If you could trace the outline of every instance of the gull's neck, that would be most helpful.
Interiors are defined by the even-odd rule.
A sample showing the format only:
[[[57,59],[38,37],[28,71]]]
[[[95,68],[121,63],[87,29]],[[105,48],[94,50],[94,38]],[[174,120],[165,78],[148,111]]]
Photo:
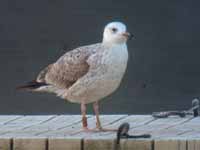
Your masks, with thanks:
[[[126,45],[126,43],[125,42],[121,43],[118,42],[108,41],[103,40],[102,43],[102,45],[109,48],[116,47],[124,45]]]

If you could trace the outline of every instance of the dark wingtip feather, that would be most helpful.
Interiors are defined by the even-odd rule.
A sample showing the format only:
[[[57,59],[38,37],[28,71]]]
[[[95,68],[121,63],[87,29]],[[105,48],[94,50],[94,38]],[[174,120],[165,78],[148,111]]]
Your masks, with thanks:
[[[37,82],[36,80],[32,80],[34,81],[29,82],[24,85],[16,87],[16,90],[33,90],[39,88],[39,87],[47,85],[46,83],[42,82]]]

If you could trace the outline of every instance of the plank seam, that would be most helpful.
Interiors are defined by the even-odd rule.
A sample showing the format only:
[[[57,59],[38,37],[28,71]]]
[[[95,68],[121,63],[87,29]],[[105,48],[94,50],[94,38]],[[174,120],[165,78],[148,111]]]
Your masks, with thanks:
[[[42,131],[34,134],[36,136],[38,136],[44,133],[46,133],[50,130],[47,129],[46,131]]]
[[[5,125],[9,124],[9,123],[19,119],[25,117],[23,116],[19,116],[19,117],[12,119],[2,124]]]
[[[82,138],[81,141],[81,150],[84,150],[84,138]]]
[[[81,122],[80,120],[79,122],[78,122],[75,124],[71,124],[67,126],[66,126],[63,128],[64,127],[56,129],[57,131],[60,130],[67,128],[73,125],[75,125]],[[38,136],[45,133],[49,132],[49,130],[44,131],[40,132],[39,132],[34,135]]]
[[[12,131],[7,131],[0,134],[0,135],[4,135],[10,133]]]
[[[186,140],[186,150],[189,150],[188,145],[188,140]]]
[[[25,127],[21,129],[24,130],[25,130],[38,125],[41,124],[42,124],[54,119],[56,116],[52,116],[52,117],[46,120],[42,121],[37,124],[33,124]]]
[[[73,124],[68,124],[68,125],[63,127],[57,128],[57,130],[61,130],[69,127],[75,125],[79,124],[82,120],[80,117],[80,120],[77,121],[72,123]],[[88,116],[87,119],[91,118],[93,116]]]
[[[10,140],[10,150],[14,150],[14,139],[12,137]]]
[[[126,115],[124,116],[123,116],[119,118],[118,119],[113,121],[114,122],[108,123],[111,125],[119,121],[128,117],[130,115]]]
[[[155,141],[153,139],[151,142],[151,150],[154,150],[155,148]]]
[[[147,123],[141,124],[143,125],[138,125],[131,128],[129,129],[135,129],[148,125],[154,121],[158,119],[155,118],[151,120],[146,122]]]
[[[191,130],[180,132],[182,133],[180,133],[176,135],[180,135],[179,136],[184,134],[187,133],[194,131],[192,128]]]
[[[181,125],[188,122],[194,118],[190,118],[182,122],[180,122],[176,124],[169,126],[163,129],[167,129],[172,128],[176,126],[181,124]]]
[[[143,126],[148,125],[153,122],[157,120],[157,118],[153,118],[152,120],[148,121],[147,122],[143,124]]]
[[[54,119],[54,118],[58,117],[58,115],[54,115],[56,116],[53,116],[50,118],[39,123],[40,125]]]
[[[77,121],[71,124],[67,124],[69,125],[63,127],[57,128],[57,130],[61,130],[69,127],[75,125],[79,124],[81,121],[80,119],[79,121]]]
[[[60,130],[71,127],[71,126],[76,125],[80,123],[81,123],[81,117],[80,120],[77,121],[72,123],[73,124],[69,124],[66,126],[55,129],[58,130],[56,131]],[[34,135],[38,136],[45,133],[49,132],[49,130],[44,131],[40,132],[39,132]],[[86,117],[89,118],[91,118],[91,116]]]
[[[49,139],[47,138],[45,142],[46,146],[45,144],[45,149],[48,150],[49,150]]]

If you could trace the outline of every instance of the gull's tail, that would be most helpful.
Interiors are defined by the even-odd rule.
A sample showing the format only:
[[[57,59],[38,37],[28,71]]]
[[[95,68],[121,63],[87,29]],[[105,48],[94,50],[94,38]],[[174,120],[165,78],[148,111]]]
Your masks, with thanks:
[[[49,85],[43,82],[38,82],[35,80],[32,81],[27,83],[21,86],[19,86],[15,89],[20,90],[34,91],[38,91],[36,90],[42,87],[47,86]]]

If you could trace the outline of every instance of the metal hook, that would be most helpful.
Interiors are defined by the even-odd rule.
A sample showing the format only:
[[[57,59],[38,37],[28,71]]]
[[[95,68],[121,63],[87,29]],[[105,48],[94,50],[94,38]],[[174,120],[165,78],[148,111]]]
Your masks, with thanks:
[[[117,132],[117,139],[116,143],[119,144],[120,143],[120,139],[123,138],[149,138],[152,136],[149,134],[135,135],[129,135],[128,132],[130,128],[130,127],[129,123],[124,123],[120,125]]]
[[[182,111],[173,111],[157,112],[153,112],[152,116],[156,118],[166,118],[172,115],[177,115],[181,117],[185,117],[187,115],[193,115],[195,117],[199,116],[199,112],[200,106],[199,108],[200,103],[198,99],[196,97],[193,101],[192,99],[192,108],[188,109],[190,110]]]
[[[191,110],[193,111],[193,116],[195,117],[199,116],[199,107],[200,103],[198,99],[196,97],[193,101],[192,99],[192,106]]]

